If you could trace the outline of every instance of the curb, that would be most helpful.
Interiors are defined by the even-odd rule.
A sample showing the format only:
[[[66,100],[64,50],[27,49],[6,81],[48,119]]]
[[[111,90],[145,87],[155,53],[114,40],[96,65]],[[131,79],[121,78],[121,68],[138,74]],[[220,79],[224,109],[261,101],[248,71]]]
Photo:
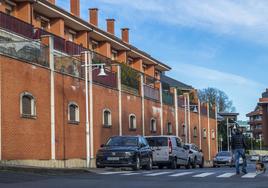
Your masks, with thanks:
[[[4,171],[21,172],[31,173],[46,174],[75,174],[88,173],[92,173],[90,169],[82,168],[64,168],[66,169],[60,168],[40,168],[36,167],[22,166],[0,166],[0,171]]]

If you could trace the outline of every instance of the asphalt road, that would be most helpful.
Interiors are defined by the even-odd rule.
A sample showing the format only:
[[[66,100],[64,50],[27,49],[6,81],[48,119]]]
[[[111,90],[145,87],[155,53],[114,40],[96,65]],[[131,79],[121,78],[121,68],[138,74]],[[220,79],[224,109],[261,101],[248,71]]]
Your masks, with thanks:
[[[0,171],[0,188],[18,188],[22,187],[33,188],[41,188],[45,187],[56,188],[66,188],[73,187],[78,188],[82,187],[105,188],[119,188],[123,187],[130,188],[134,188],[138,187],[141,188],[145,187],[156,188],[164,188],[166,187],[171,188],[175,187],[190,188],[225,188],[229,186],[237,188],[267,188],[268,180],[268,174],[256,175],[254,171],[254,165],[249,165],[248,169],[249,173],[247,176],[241,175],[238,176],[234,174],[235,170],[234,168],[224,167],[220,168],[188,169],[190,170],[182,169],[173,170],[167,169],[155,169],[151,171],[142,170],[133,172],[133,171],[114,169],[99,169],[93,170],[89,173],[57,174],[48,174],[44,173],[40,174],[6,171]]]

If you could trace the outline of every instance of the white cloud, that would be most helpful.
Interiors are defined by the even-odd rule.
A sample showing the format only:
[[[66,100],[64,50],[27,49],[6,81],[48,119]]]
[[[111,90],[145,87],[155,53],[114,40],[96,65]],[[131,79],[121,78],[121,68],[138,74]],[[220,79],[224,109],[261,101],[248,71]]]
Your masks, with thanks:
[[[247,38],[261,42],[268,42],[268,37],[266,33],[268,32],[268,13],[267,9],[268,5],[268,1],[260,0],[204,0],[200,1],[196,0],[138,0],[133,1],[129,0],[101,0],[99,1],[110,6],[111,4],[114,10],[119,10],[120,15],[125,14],[125,16],[135,15],[135,19],[144,20],[154,20],[174,25],[192,27],[198,29],[203,29],[221,34],[226,34],[235,35],[239,37]],[[133,19],[133,16],[130,18]]]
[[[261,93],[265,88],[266,86],[262,84],[239,75],[223,72],[216,70],[198,66],[187,64],[177,64],[173,69],[172,77],[179,80],[184,81],[188,84],[192,85],[200,89],[209,87],[213,87],[218,88],[226,92],[227,94],[234,103],[234,105],[239,113],[241,114],[240,117],[242,119],[246,119],[245,114],[254,109],[255,106]]]

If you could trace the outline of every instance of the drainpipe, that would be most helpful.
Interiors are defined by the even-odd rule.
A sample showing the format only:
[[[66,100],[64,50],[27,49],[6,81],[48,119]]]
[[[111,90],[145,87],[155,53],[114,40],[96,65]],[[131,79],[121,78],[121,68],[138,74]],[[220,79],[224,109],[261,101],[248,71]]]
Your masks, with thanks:
[[[190,106],[190,100],[189,93],[187,93],[187,102],[188,116],[188,142],[191,143],[191,120],[190,117],[191,119],[190,114],[191,113]]]
[[[199,132],[199,148],[202,149],[202,137],[201,122],[201,104],[199,98],[198,101],[198,118]]]
[[[178,100],[177,96],[178,98],[177,93],[177,88],[174,88],[174,101],[175,105],[174,103],[175,107],[175,122],[176,136],[179,136],[178,129]]]
[[[122,136],[122,94],[121,79],[121,66],[117,65],[117,77],[118,83],[117,81],[118,89],[118,100],[119,116],[119,136]]]
[[[160,115],[160,121],[161,135],[163,135],[163,106],[162,91],[162,84],[160,81],[160,88],[159,86],[160,94],[160,109],[161,107],[160,112],[161,110]]]
[[[144,98],[144,78],[143,74],[140,75],[141,83],[141,92],[142,106],[142,135],[145,136],[145,111],[144,107],[145,109]]]
[[[187,132],[188,128],[187,115],[187,103],[186,94],[182,95],[184,96],[184,124],[185,128],[184,129],[185,139],[185,143],[189,142],[188,141],[188,130]]]
[[[210,135],[210,116],[209,105],[209,101],[207,104],[207,110],[208,124],[208,156],[209,154],[208,158],[209,156],[209,162],[211,159],[211,142],[210,138],[211,140]]]

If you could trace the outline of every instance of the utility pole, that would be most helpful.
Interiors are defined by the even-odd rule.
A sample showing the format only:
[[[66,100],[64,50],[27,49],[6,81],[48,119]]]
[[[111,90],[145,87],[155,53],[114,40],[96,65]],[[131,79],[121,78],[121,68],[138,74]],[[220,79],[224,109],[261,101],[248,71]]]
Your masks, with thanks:
[[[227,134],[226,132],[227,136],[227,151],[231,150],[230,149],[230,147],[229,144],[230,146],[229,139],[229,119],[227,116]]]

